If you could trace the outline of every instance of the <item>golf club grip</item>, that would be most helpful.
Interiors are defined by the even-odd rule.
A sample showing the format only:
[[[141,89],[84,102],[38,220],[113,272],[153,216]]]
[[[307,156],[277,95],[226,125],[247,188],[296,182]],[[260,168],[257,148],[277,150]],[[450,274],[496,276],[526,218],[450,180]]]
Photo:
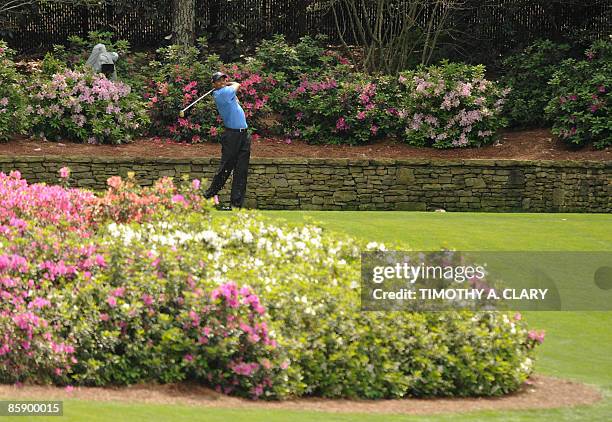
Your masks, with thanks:
[[[182,108],[181,112],[184,112],[190,108],[202,99],[215,90],[213,89],[212,89],[206,93],[193,102],[183,109]]]

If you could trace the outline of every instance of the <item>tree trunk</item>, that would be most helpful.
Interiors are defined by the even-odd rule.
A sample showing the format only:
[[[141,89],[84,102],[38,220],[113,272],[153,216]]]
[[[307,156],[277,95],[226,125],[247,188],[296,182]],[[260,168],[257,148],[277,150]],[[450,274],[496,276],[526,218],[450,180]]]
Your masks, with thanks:
[[[208,32],[215,33],[218,31],[218,27],[220,22],[221,5],[219,0],[211,0],[208,2],[209,6],[209,21]]]
[[[173,0],[172,17],[172,22],[173,44],[192,46],[195,44],[195,0]]]

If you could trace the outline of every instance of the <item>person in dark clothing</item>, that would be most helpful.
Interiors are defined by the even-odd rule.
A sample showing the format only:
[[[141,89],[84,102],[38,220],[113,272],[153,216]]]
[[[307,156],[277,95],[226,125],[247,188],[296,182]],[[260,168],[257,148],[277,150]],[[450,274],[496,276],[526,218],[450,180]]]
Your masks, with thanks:
[[[210,185],[205,194],[206,199],[216,195],[222,189],[230,175],[233,171],[233,179],[230,199],[231,207],[223,209],[239,208],[243,206],[246,191],[248,170],[250,155],[251,138],[247,130],[248,126],[246,121],[245,114],[236,96],[240,84],[236,82],[229,82],[226,74],[217,71],[212,77],[212,81],[214,89],[213,95],[217,108],[225,126],[225,130],[221,135],[222,152],[220,165],[212,180]]]

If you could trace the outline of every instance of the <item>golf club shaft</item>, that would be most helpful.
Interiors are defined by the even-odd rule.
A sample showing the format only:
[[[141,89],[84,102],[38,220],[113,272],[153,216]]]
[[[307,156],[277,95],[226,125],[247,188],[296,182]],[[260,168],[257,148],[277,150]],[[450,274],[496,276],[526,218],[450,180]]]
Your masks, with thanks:
[[[183,113],[209,94],[215,90],[213,89],[212,89],[200,97],[183,109],[182,108],[181,113]]]

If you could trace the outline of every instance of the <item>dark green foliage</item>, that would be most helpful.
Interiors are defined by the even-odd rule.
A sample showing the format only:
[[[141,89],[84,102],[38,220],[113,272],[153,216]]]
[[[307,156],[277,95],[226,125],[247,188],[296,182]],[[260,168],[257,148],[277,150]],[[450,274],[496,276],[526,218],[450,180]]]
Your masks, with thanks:
[[[569,59],[562,63],[550,82],[552,92],[551,99],[546,109],[547,116],[553,123],[553,133],[569,144],[579,146],[591,143],[598,148],[603,148],[612,144],[612,39],[595,42],[585,53],[585,58],[581,60]]]
[[[544,112],[545,107],[552,96],[552,86],[547,83],[557,69],[560,62],[569,56],[570,46],[566,44],[556,44],[549,40],[538,40],[520,52],[506,58],[503,62],[505,75],[502,80],[503,84],[511,89],[507,99],[505,110],[511,126],[518,127],[535,127],[549,124]]]

